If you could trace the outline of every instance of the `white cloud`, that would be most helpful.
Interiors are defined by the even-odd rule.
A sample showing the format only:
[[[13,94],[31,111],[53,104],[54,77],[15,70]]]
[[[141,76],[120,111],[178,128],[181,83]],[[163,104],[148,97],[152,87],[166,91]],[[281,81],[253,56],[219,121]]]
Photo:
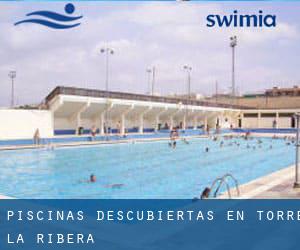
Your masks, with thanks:
[[[9,103],[8,96],[10,86],[7,75],[7,71],[13,68],[17,70],[17,92],[20,102],[38,102],[53,87],[64,84],[84,87],[103,88],[105,72],[104,56],[99,52],[102,47],[107,45],[115,49],[115,53],[110,60],[110,89],[145,93],[147,89],[147,81],[146,68],[155,64],[157,71],[156,89],[163,93],[187,91],[184,84],[185,73],[182,69],[183,64],[189,64],[193,67],[192,76],[192,89],[207,94],[213,92],[215,80],[219,81],[220,88],[226,91],[230,83],[231,53],[228,38],[235,33],[238,37],[237,58],[237,82],[244,91],[257,89],[281,80],[295,82],[299,80],[298,68],[294,64],[296,57],[295,50],[299,50],[299,36],[298,17],[293,17],[298,21],[292,23],[284,18],[289,14],[288,9],[282,10],[278,25],[275,29],[234,28],[207,28],[205,24],[206,15],[212,13],[230,13],[228,4],[204,3],[139,3],[103,5],[92,3],[86,5],[78,4],[79,12],[84,14],[82,25],[75,29],[64,31],[56,31],[33,25],[27,25],[14,27],[12,16],[16,15],[22,17],[26,14],[27,8],[17,7],[13,4],[9,5],[10,15],[1,15],[0,20],[0,81],[5,88],[0,95],[0,104]],[[43,7],[54,8],[61,11],[63,5],[44,4]],[[37,7],[38,3],[31,4],[31,10]],[[300,10],[300,5],[295,6]]]

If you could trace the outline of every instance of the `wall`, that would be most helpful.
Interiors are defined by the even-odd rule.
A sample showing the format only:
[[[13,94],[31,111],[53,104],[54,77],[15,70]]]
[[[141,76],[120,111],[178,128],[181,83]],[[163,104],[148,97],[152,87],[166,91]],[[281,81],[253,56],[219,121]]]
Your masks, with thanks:
[[[267,108],[277,109],[278,108],[282,109],[295,108],[300,108],[300,96],[290,97],[292,96],[283,96],[279,97],[251,97],[253,98],[247,97],[239,97],[234,100],[234,104],[239,105],[245,106],[249,107],[262,109]],[[219,97],[218,99],[218,103],[227,104],[232,104],[233,102],[231,98],[225,97]],[[215,103],[215,98],[209,98],[211,99],[207,99],[205,100],[211,103]]]
[[[67,118],[55,117],[54,122],[54,129],[76,129],[76,121],[75,119],[71,120]]]
[[[242,121],[242,127],[245,128],[257,128],[258,126],[258,119],[253,117],[254,118],[250,117],[252,118],[243,118]]]
[[[275,119],[275,117],[261,117],[260,122],[260,128],[273,128],[273,122]]]
[[[0,109],[0,140],[11,139],[25,139],[32,138],[37,128],[39,129],[41,137],[46,138],[53,136],[53,122],[52,115],[50,111],[42,110],[20,110],[4,109]]]
[[[280,117],[278,123],[278,127],[281,128],[291,128],[291,117]]]
[[[250,117],[246,118],[243,118],[242,121],[242,127],[245,128],[258,128],[258,119],[254,117]],[[275,117],[261,117],[260,122],[260,128],[273,128],[273,122],[275,119]],[[291,128],[291,118],[289,117],[279,117],[278,122],[278,128]]]

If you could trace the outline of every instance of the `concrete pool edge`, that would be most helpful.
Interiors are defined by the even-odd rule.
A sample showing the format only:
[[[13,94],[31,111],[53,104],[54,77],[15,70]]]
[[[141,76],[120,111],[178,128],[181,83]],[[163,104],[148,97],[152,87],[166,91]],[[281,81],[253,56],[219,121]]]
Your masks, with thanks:
[[[8,196],[0,194],[0,200],[5,199],[15,199],[15,198]]]
[[[97,141],[75,142],[66,142],[54,143],[50,145],[27,145],[5,146],[0,146],[0,152],[3,151],[13,150],[30,149],[34,149],[49,148],[49,146],[58,147],[68,147],[83,146],[100,145],[119,144],[124,143],[141,142],[145,142],[160,141],[165,140],[163,141],[169,140],[169,137],[159,137],[153,138],[149,137],[151,138],[136,138],[124,139],[104,141]],[[239,135],[243,134],[245,133],[233,132],[235,133],[213,134],[192,135],[188,135],[180,137],[179,139],[184,138],[208,138],[211,136],[227,136],[234,135],[232,136]],[[251,133],[251,136],[258,137],[271,137],[276,136],[279,138],[283,138],[287,136],[290,137],[294,137],[295,135],[296,134],[277,133],[279,134],[269,133]]]
[[[142,142],[163,141],[170,140],[170,138],[166,137],[161,137],[157,138],[146,138],[128,139],[124,139],[109,141],[97,141],[81,142],[61,143],[56,143],[50,145],[58,148],[61,147],[85,146],[100,145],[121,144],[125,143]],[[48,145],[21,145],[17,146],[8,146],[0,147],[0,151],[18,150],[27,149],[38,149],[47,148],[50,146]],[[191,136],[183,136],[179,138],[179,140],[183,138],[191,138],[189,139],[198,138],[207,138],[210,136],[206,135],[193,135]],[[224,135],[232,135],[230,134],[221,134]]]
[[[240,196],[237,198],[236,193],[235,187],[230,190],[233,195],[233,199],[289,199],[300,198],[300,190],[294,189],[293,187],[295,171],[295,164],[287,167],[264,176],[258,178],[246,183],[239,186],[240,192]],[[228,199],[228,193],[224,193],[217,197],[219,199]]]

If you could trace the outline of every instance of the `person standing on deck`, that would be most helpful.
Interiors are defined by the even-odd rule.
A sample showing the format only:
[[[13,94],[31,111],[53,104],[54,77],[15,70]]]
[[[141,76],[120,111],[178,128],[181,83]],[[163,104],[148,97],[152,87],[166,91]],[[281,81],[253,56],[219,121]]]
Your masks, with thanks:
[[[40,145],[40,133],[38,127],[35,132],[33,138],[35,146],[36,145]]]

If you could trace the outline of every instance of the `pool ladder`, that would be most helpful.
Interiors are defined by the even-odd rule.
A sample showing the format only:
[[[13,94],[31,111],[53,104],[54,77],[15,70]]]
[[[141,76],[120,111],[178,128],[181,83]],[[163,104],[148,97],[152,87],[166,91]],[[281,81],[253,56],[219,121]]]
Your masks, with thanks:
[[[220,177],[215,179],[211,186],[210,190],[213,191],[215,187],[217,187],[214,192],[213,195],[214,198],[216,198],[223,184],[227,185],[226,186],[227,191],[229,199],[233,198],[232,197],[230,187],[227,180],[229,178],[233,180],[235,184],[235,188],[237,193],[237,196],[241,196],[240,195],[239,185],[237,179],[233,177],[233,175],[229,173],[228,173]]]

